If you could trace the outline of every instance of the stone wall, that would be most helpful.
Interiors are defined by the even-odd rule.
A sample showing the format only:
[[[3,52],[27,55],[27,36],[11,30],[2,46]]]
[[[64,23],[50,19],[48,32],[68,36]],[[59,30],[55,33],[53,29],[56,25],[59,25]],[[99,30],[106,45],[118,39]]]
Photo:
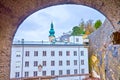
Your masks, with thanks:
[[[110,22],[106,19],[102,26],[97,30],[94,32],[89,36],[90,40],[89,56],[93,55],[91,54],[96,54],[99,61],[98,65],[99,67],[100,75],[102,80],[105,80],[102,78],[104,74],[106,76],[106,80],[120,80],[120,45],[113,45],[111,41],[111,37],[110,39],[111,34],[115,31],[113,27]]]

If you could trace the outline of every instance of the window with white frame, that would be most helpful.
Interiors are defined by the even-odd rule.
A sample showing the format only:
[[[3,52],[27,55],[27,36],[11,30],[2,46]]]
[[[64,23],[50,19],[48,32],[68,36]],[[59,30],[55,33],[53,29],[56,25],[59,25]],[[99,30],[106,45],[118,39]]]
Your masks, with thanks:
[[[79,38],[76,38],[76,42],[79,42]]]
[[[70,70],[67,70],[67,74],[69,75],[70,74]]]
[[[30,52],[29,51],[25,51],[25,56],[28,57],[29,57]]]
[[[74,65],[77,65],[77,60],[74,60]]]
[[[42,75],[45,76],[46,76],[46,71],[42,71]]]
[[[51,51],[51,56],[55,56],[55,51]]]
[[[81,51],[81,56],[84,56],[84,51]]]
[[[84,74],[85,72],[85,70],[83,69],[81,69],[81,73]]]
[[[37,76],[38,75],[37,71],[34,71],[33,74],[33,76]]]
[[[59,56],[62,56],[62,51],[59,51]]]
[[[55,75],[55,71],[53,70],[51,70],[51,75]]]
[[[70,51],[66,51],[66,56],[70,56]]]
[[[20,57],[21,56],[21,52],[20,51],[16,51],[16,57]]]
[[[29,76],[29,72],[27,70],[24,74],[25,77],[28,77]]]
[[[46,66],[46,61],[42,61],[42,66]]]
[[[51,66],[55,66],[55,61],[51,61]]]
[[[38,51],[34,51],[34,56],[38,56]]]
[[[74,69],[74,74],[78,74],[78,70],[76,69]]]
[[[47,56],[47,55],[46,51],[43,51],[43,56]]]
[[[37,67],[38,65],[38,61],[34,61],[34,67]]]
[[[84,60],[81,60],[81,65],[84,65]]]
[[[19,78],[20,76],[20,72],[15,72],[15,78]]]
[[[72,52],[74,53],[74,56],[77,56],[77,51]]]
[[[67,60],[66,63],[67,66],[70,65],[70,60]]]
[[[21,62],[22,61],[16,61],[16,68],[20,68]]]
[[[63,75],[63,71],[61,70],[59,70],[59,75]]]
[[[25,61],[25,67],[29,67],[29,61]]]
[[[59,66],[62,66],[62,60],[59,61]]]

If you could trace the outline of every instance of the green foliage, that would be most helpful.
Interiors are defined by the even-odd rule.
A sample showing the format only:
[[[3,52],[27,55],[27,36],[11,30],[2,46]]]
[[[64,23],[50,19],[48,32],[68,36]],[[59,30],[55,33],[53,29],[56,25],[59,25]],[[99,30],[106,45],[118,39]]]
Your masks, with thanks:
[[[80,28],[78,26],[74,26],[76,27],[73,27],[72,32],[73,37],[74,36],[78,36],[80,33]]]
[[[84,19],[81,19],[81,23],[77,26],[73,27],[71,35],[74,36],[78,36],[82,34],[84,34],[88,35],[95,31],[95,29],[98,29],[102,24],[101,20],[97,20],[94,25],[93,27],[93,20],[88,20],[86,23],[82,20]]]
[[[78,36],[82,34],[85,34],[84,28],[84,24],[85,25],[83,20],[81,18],[81,24],[80,22],[79,26],[77,26],[73,27],[72,32],[72,34],[70,35],[74,36]]]
[[[79,36],[81,34],[85,34],[84,28],[82,27],[75,26],[74,28],[73,26],[72,33],[71,35],[74,36]]]
[[[94,25],[94,28],[97,30],[102,24],[101,20],[97,20]]]

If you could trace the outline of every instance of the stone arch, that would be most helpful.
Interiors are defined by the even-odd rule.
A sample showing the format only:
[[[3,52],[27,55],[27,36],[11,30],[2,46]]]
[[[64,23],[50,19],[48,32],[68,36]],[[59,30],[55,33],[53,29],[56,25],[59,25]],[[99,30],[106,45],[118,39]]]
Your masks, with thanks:
[[[13,38],[18,27],[23,20],[31,14],[40,9],[51,6],[61,4],[75,4],[88,6],[93,8],[99,11],[105,15],[110,21],[113,25],[116,30],[118,30],[119,27],[120,29],[120,25],[117,24],[120,19],[120,0],[48,0],[50,1],[46,0],[0,0],[0,32],[0,80],[9,80],[10,68],[10,51]]]

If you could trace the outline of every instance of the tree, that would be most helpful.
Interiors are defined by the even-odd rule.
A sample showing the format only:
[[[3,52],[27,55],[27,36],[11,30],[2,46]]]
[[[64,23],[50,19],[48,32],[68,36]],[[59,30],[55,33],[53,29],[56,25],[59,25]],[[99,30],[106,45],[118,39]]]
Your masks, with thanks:
[[[81,31],[79,27],[77,26],[75,26],[74,28],[73,26],[72,33],[71,35],[76,36],[80,35]]]
[[[88,20],[85,27],[85,34],[89,35],[90,34],[93,32],[94,32],[93,24],[93,20]]]
[[[97,20],[94,25],[94,28],[97,30],[102,24],[101,20]]]
[[[81,34],[85,34],[85,23],[83,19],[81,19],[81,23],[79,25],[81,33]]]

